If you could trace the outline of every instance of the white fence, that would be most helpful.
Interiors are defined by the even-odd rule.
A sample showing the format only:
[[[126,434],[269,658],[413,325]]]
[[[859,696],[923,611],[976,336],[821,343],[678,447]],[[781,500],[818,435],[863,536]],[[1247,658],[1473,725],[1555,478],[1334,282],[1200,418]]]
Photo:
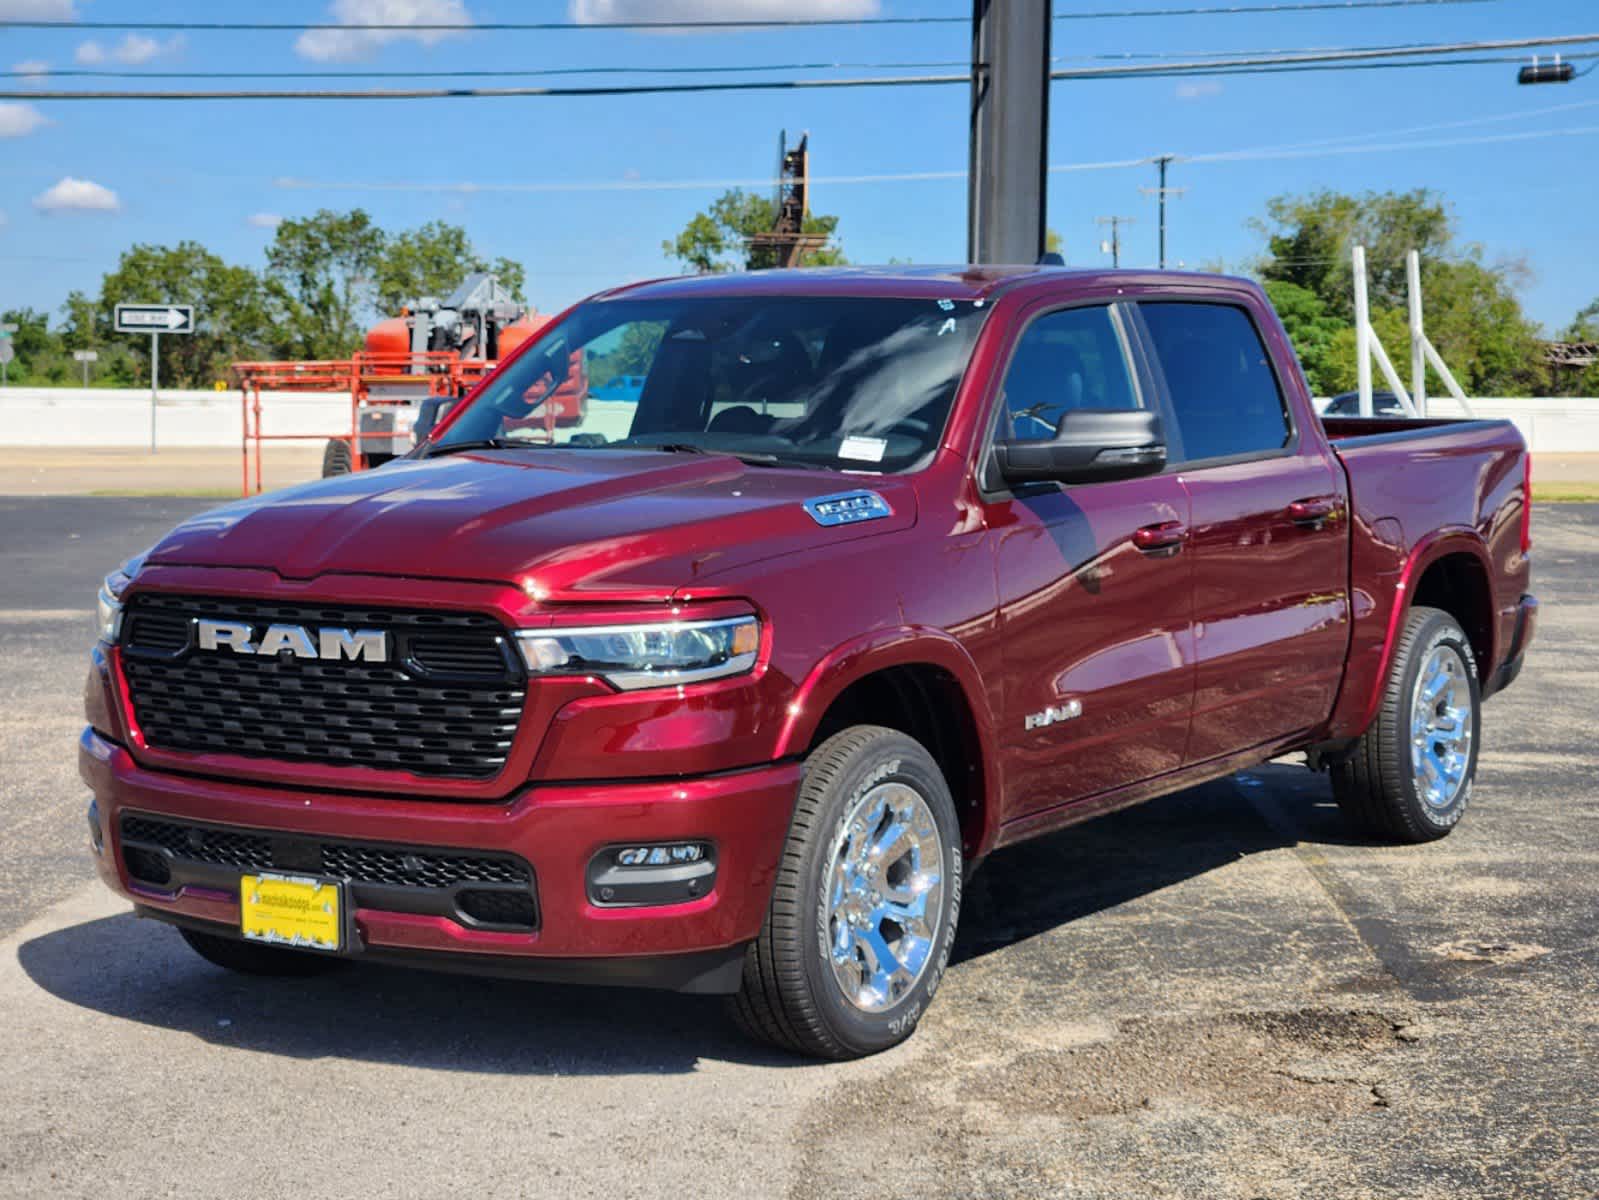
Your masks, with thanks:
[[[148,446],[150,437],[150,394],[148,389],[80,389],[11,387],[0,390],[0,446]],[[240,392],[162,390],[156,412],[158,445],[173,447],[239,447],[242,437]],[[348,394],[282,392],[262,396],[264,433],[336,434],[350,429],[350,402]]]
[[[0,389],[0,446],[148,446],[150,417],[148,390],[130,389],[10,388]],[[1599,453],[1599,398],[1472,398],[1477,417],[1514,420],[1535,452]],[[157,411],[158,442],[164,446],[237,447],[242,437],[239,392],[163,391]],[[349,429],[349,399],[338,394],[270,393],[263,397],[264,432],[333,435]],[[1429,412],[1436,417],[1460,414],[1450,397],[1430,397]]]
[[[1508,419],[1516,423],[1533,452],[1599,453],[1599,398],[1584,397],[1560,398],[1506,398],[1472,397],[1470,401],[1475,416],[1480,419]],[[1451,396],[1428,396],[1428,417],[1459,417],[1465,415]],[[1325,404],[1326,400],[1317,400],[1318,409]]]

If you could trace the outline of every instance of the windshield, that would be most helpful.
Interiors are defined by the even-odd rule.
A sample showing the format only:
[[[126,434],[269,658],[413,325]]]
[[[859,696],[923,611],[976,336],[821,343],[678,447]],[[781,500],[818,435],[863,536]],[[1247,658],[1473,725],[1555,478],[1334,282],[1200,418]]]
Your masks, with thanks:
[[[939,443],[954,394],[986,311],[980,300],[742,296],[712,298],[597,301],[582,305],[491,381],[438,439],[437,448],[481,442],[609,448],[667,448],[735,453],[754,461],[875,472],[905,471],[925,463]]]

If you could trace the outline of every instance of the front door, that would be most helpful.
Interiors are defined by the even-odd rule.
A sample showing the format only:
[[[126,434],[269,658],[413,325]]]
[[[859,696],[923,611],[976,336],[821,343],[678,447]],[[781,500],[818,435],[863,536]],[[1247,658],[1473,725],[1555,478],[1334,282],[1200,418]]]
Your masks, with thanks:
[[[1064,804],[1180,767],[1187,736],[1193,685],[1191,558],[1186,546],[1188,495],[1175,474],[1113,482],[1074,486],[1034,485],[993,499],[987,517],[997,540],[996,562],[1005,663],[1000,749],[1010,802],[1007,820]],[[1035,317],[1022,330],[1005,374],[996,434],[1004,438],[1049,438],[1066,408],[1140,408],[1152,392],[1130,368],[1120,315],[1107,306],[1051,310]]]
[[[1348,640],[1348,531],[1343,479],[1315,439],[1295,437],[1282,389],[1255,324],[1244,308],[1220,304],[1147,302],[1138,305],[1143,328],[1164,379],[1175,429],[1171,449],[1189,496],[1197,668],[1193,718],[1185,761],[1197,763],[1306,730],[1327,718],[1342,674]]]

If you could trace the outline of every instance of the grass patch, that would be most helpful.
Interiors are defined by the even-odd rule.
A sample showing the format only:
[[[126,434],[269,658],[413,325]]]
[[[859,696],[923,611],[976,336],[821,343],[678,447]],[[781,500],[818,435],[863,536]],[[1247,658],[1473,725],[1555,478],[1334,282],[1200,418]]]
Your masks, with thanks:
[[[93,497],[156,498],[204,498],[235,499],[240,498],[239,488],[195,488],[191,489],[171,488],[153,488],[143,489],[121,488],[91,490],[87,494]]]
[[[1533,486],[1533,504],[1550,503],[1599,502],[1599,482],[1558,482],[1540,484],[1535,478]]]

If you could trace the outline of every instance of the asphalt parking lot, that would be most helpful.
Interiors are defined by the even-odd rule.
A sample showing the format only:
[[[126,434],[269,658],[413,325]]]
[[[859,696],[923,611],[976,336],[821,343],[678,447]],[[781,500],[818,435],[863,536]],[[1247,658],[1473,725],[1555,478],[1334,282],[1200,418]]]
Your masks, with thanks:
[[[1285,762],[1114,815],[994,857],[971,884],[957,959],[924,1026],[908,1045],[862,1064],[826,1065],[789,1060],[739,1040],[713,1000],[359,969],[305,982],[233,978],[193,957],[170,929],[135,919],[92,878],[74,758],[95,584],[103,573],[208,500],[0,498],[0,762],[0,1194],[19,1196],[627,1196],[1234,1198],[1592,1197],[1599,1193],[1599,798],[1592,714],[1599,709],[1599,505],[1548,506],[1536,514],[1535,586],[1544,603],[1539,639],[1520,682],[1488,706],[1474,809],[1451,838],[1426,847],[1371,846],[1346,833],[1323,779]]]

